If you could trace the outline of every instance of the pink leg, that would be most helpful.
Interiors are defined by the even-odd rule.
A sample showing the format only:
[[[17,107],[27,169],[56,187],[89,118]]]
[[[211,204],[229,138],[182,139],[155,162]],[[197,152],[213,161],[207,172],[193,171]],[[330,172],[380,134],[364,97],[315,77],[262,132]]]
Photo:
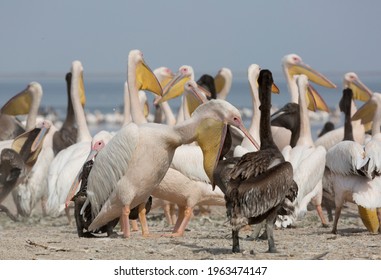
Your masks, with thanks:
[[[139,230],[137,220],[131,220],[132,230],[133,231],[138,231]]]
[[[328,228],[328,225],[324,216],[321,205],[319,204],[320,205],[316,205],[316,209],[319,217],[322,223],[322,226],[326,228],[327,226]]]
[[[174,227],[173,232],[177,232],[179,228],[182,223],[184,218],[184,214],[186,209],[184,206],[178,206],[178,217],[176,223]]]
[[[166,220],[169,225],[173,225],[172,216],[171,218],[170,211],[170,204],[165,204],[163,207],[165,218],[166,216]]]
[[[130,209],[129,205],[125,205],[122,210],[122,214],[120,219],[122,231],[125,238],[129,238],[130,236],[130,228],[129,219]]]
[[[146,214],[145,203],[143,203],[139,205],[139,219],[141,224],[142,230],[142,236],[147,237],[149,236],[148,223],[147,225]]]
[[[175,230],[171,236],[175,237],[179,237],[183,236],[186,228],[193,214],[193,208],[189,207],[185,207],[184,216],[184,217],[180,225],[176,231]]]

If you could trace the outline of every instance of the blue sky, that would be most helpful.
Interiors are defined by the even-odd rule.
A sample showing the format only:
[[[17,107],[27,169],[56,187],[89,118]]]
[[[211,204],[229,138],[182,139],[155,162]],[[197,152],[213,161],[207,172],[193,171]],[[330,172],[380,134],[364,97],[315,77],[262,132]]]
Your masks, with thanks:
[[[281,57],[289,53],[297,53],[309,64],[323,73],[352,71],[377,73],[381,76],[380,52],[381,2],[365,0],[359,1],[352,0],[342,1],[322,0],[318,1],[295,0],[281,1],[234,1],[202,0],[182,1],[178,0],[144,1],[75,1],[71,0],[61,1],[38,0],[32,1],[13,0],[0,2],[0,76],[34,72],[63,74],[69,69],[72,61],[78,59],[82,61],[86,73],[126,73],[128,52],[132,49],[139,49],[143,51],[146,61],[152,69],[161,66],[166,66],[175,71],[180,66],[185,64],[193,66],[196,74],[215,73],[222,67],[229,67],[236,73],[246,73],[250,63],[256,63],[275,72],[280,70]]]

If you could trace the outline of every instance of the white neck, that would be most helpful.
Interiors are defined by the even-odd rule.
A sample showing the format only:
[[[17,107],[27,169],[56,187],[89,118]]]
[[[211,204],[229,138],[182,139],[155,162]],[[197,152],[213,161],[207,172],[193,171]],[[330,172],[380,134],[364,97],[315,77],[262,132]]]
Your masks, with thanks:
[[[128,85],[127,80],[124,85],[124,115],[123,126],[131,122],[132,121],[130,107],[130,98]]]
[[[136,86],[136,64],[129,61],[128,66],[128,85],[130,97],[130,110],[133,122],[139,125],[144,123],[148,123],[144,115],[143,110],[140,104],[139,100],[138,89]]]
[[[80,101],[79,90],[79,86],[81,71],[78,67],[73,67],[72,70],[71,96],[71,97],[75,118],[77,122],[78,130],[77,140],[78,142],[83,141],[91,141],[92,139],[90,132],[87,125],[86,118],[82,105]]]
[[[291,102],[294,103],[298,104],[298,95],[299,97],[298,91],[298,87],[294,78],[290,78],[290,75],[288,69],[284,66],[283,65],[283,69],[285,76],[289,92],[291,96]]]
[[[31,92],[31,95],[32,101],[29,113],[26,120],[26,131],[28,131],[35,127],[38,113],[38,111],[42,96],[42,88],[41,90],[40,88],[36,91]]]
[[[300,117],[300,134],[299,139],[296,144],[297,145],[303,145],[314,146],[313,142],[311,132],[310,122],[308,112],[306,98],[306,94],[305,87],[302,87],[299,91],[299,95]]]
[[[249,128],[249,132],[254,138],[260,146],[260,137],[259,133],[260,121],[260,112],[259,108],[260,104],[258,92],[258,89],[256,85],[256,81],[253,77],[249,77],[249,83],[251,91],[252,97],[252,102],[253,114],[250,127]],[[241,145],[242,146],[246,148],[248,148],[249,146],[250,150],[253,146],[250,140],[245,137],[244,138]]]

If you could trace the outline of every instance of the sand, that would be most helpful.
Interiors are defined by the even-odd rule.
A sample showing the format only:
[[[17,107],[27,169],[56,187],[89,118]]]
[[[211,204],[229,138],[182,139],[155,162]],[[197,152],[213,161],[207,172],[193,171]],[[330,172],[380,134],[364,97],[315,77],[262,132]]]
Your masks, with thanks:
[[[329,228],[322,227],[315,211],[309,211],[303,219],[298,221],[295,228],[279,229],[274,231],[275,242],[279,252],[274,254],[267,253],[268,246],[266,240],[248,240],[251,231],[240,231],[241,253],[231,253],[231,231],[226,218],[224,207],[210,207],[211,212],[207,215],[194,215],[183,237],[168,237],[163,235],[170,233],[172,227],[166,223],[162,209],[158,208],[151,211],[148,216],[148,222],[150,231],[153,236],[148,238],[143,238],[140,231],[132,233],[130,240],[123,238],[118,225],[115,229],[119,235],[115,238],[107,238],[104,234],[97,238],[78,238],[76,231],[75,224],[68,224],[67,218],[63,216],[57,218],[47,217],[42,217],[38,211],[31,217],[18,222],[11,221],[4,213],[0,213],[0,259],[5,260],[153,260],[249,260],[253,259],[268,260],[308,260],[312,259],[335,260],[381,260],[381,235],[372,235],[364,227],[357,213],[357,207],[352,204],[348,204],[343,210],[339,223],[337,236],[331,233],[332,221]],[[254,249],[255,255],[249,253]]]

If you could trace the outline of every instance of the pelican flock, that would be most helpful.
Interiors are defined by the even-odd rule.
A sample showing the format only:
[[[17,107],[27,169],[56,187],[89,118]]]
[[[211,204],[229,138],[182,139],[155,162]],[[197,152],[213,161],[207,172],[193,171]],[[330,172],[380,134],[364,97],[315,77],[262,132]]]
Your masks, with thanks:
[[[126,79],[121,83],[124,111],[117,116],[120,126],[111,131],[90,129],[97,123],[85,108],[86,101],[93,98],[90,91],[85,97],[84,67],[80,60],[73,60],[66,76],[67,96],[66,114],[58,123],[41,115],[41,102],[48,93],[43,91],[44,84],[34,81],[19,88],[26,88],[4,103],[0,110],[0,210],[15,222],[22,222],[34,216],[48,216],[52,220],[66,214],[69,228],[76,230],[78,237],[101,237],[104,232],[110,237],[131,238],[140,223],[142,237],[156,236],[150,228],[151,213],[163,212],[170,230],[166,226],[157,238],[182,238],[192,223],[196,208],[211,205],[224,208],[226,223],[220,226],[228,228],[231,235],[232,253],[240,252],[240,237],[245,226],[254,224],[265,225],[269,253],[278,252],[274,236],[291,227],[298,226],[313,205],[320,221],[315,227],[331,227],[327,234],[340,234],[339,217],[347,202],[355,204],[365,229],[372,234],[381,234],[381,94],[370,90],[353,71],[343,75],[343,96],[339,104],[327,104],[312,84],[335,91],[336,85],[325,76],[308,65],[296,54],[287,54],[280,61],[290,99],[281,109],[273,112],[271,94],[280,92],[273,80],[272,71],[277,69],[263,70],[258,64],[248,63],[247,73],[248,89],[252,101],[248,130],[244,124],[244,112],[234,104],[233,70],[223,66],[215,72],[199,74],[191,65],[181,64],[176,74],[166,67],[158,67],[152,72],[141,51],[134,49],[128,53]],[[315,137],[312,131],[313,112],[324,111],[326,115],[333,115],[329,108],[337,106],[344,115],[344,126],[332,122],[321,123],[321,133]],[[324,201],[328,196],[335,209],[332,227],[325,217]],[[174,98],[180,103],[177,108],[171,107]],[[166,210],[155,208],[155,204],[165,206]],[[172,214],[176,207],[177,215]]]

